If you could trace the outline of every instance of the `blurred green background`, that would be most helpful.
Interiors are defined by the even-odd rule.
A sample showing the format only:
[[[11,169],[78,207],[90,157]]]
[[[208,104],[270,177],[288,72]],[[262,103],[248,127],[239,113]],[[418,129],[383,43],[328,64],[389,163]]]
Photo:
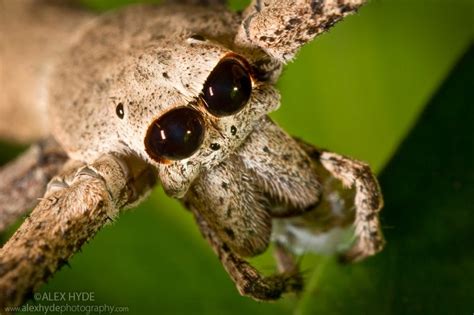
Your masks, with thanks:
[[[295,61],[288,65],[278,85],[282,94],[282,107],[273,116],[287,131],[319,146],[369,162],[376,171],[381,171],[415,122],[419,114],[460,57],[472,43],[474,32],[474,0],[372,0],[356,15],[350,17],[303,49]],[[41,291],[95,292],[95,303],[129,307],[129,314],[267,314],[311,314],[318,302],[318,295],[314,293],[322,283],[334,292],[343,291],[345,277],[355,276],[349,268],[340,268],[331,257],[304,256],[302,263],[307,277],[307,290],[301,298],[289,297],[276,303],[258,303],[240,296],[206,243],[202,239],[190,215],[175,201],[166,197],[158,187],[150,198],[136,209],[123,214],[115,224],[106,228],[70,262],[70,268],[64,267]],[[108,9],[131,2],[126,0],[84,0],[85,5],[98,10]],[[264,272],[271,272],[273,268],[272,256],[267,254],[253,261]],[[18,148],[8,144],[1,144],[0,162],[4,162],[18,152]],[[230,1],[233,8],[245,8],[246,1]],[[340,314],[325,308],[327,314]]]

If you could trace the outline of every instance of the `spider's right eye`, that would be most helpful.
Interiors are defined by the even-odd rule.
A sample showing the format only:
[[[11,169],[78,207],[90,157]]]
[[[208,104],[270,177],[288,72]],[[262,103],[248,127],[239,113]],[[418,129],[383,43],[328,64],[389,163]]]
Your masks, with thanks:
[[[148,130],[145,140],[145,148],[150,157],[157,161],[165,159],[176,160],[187,158],[196,152],[202,143],[204,138],[204,122],[199,112],[194,109],[186,107],[179,107],[166,113],[152,123]]]
[[[213,70],[205,82],[202,97],[205,102],[205,106],[211,114],[218,117],[231,115],[241,110],[249,101],[252,90],[252,84],[250,74],[240,62],[233,58],[228,58],[220,62]]]

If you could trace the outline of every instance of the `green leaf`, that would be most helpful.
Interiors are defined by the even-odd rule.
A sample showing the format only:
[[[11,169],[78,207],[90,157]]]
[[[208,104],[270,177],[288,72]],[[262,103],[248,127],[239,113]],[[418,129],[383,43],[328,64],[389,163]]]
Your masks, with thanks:
[[[472,314],[474,305],[474,249],[473,243],[474,203],[474,105],[474,45],[456,67],[427,107],[416,125],[380,176],[381,187],[384,193],[386,206],[381,215],[387,239],[387,247],[381,254],[363,263],[344,267],[331,260],[323,264],[311,291],[306,294],[298,310],[299,314]]]

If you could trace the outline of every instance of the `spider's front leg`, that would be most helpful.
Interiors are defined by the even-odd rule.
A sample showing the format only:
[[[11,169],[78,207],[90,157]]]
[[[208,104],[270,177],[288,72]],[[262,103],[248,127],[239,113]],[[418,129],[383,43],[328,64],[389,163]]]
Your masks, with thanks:
[[[312,158],[313,162],[321,165],[335,178],[341,181],[346,189],[352,188],[356,191],[353,203],[355,209],[355,223],[354,221],[356,241],[352,248],[342,256],[342,260],[348,262],[359,261],[369,256],[375,255],[383,249],[385,242],[381,228],[379,218],[379,213],[383,206],[383,200],[379,185],[369,166],[362,162],[334,153],[318,149],[298,139],[301,146],[308,154]]]
[[[110,155],[106,155],[90,165],[76,169],[68,169],[68,173],[62,175],[63,180],[54,180],[40,202],[16,232],[0,250],[0,312],[4,312],[4,307],[20,305],[28,299],[32,291],[37,289],[76,252],[99,231],[99,229],[117,215],[120,210],[133,204],[147,193],[156,181],[155,171],[149,167],[139,163],[135,158],[123,158]]]
[[[266,250],[270,241],[271,229],[271,217],[266,208],[266,201],[256,187],[254,179],[238,156],[232,154],[228,159],[200,176],[190,188],[184,199],[184,204],[194,212],[198,212],[205,219],[207,223],[220,238],[234,252],[243,257],[255,256]]]
[[[243,295],[251,297],[257,300],[275,300],[281,297],[282,293],[297,292],[301,291],[303,287],[302,275],[297,272],[281,273],[270,276],[263,276],[253,267],[247,262],[232,251],[226,243],[222,241],[217,234],[197,211],[193,211],[200,230],[205,239],[209,242],[213,250],[219,258],[225,269],[236,285],[239,292]]]
[[[289,254],[284,249],[298,253],[308,250],[316,252],[332,252],[342,244],[345,235],[344,230],[353,223],[357,240],[353,247],[342,257],[346,262],[358,261],[379,252],[384,247],[384,240],[381,230],[378,214],[383,205],[382,197],[378,183],[368,165],[337,154],[317,149],[310,145],[292,138],[269,119],[264,119],[249,137],[239,151],[246,169],[252,173],[259,190],[269,197],[267,209],[273,218],[273,239],[278,243],[284,241],[276,253],[277,261],[282,268],[289,269],[294,265]]]
[[[271,1],[263,0],[253,0],[251,4],[244,12],[244,18],[235,41],[239,45],[261,48],[273,57],[283,62],[291,60],[301,46],[310,41],[319,34],[327,30],[337,22],[346,16],[355,12],[366,0],[275,0]]]
[[[283,293],[297,291],[302,288],[302,279],[297,266],[284,248],[277,248],[279,273],[269,277],[262,276],[241,257],[256,256],[266,250],[270,241],[272,222],[272,217],[282,217],[303,214],[307,208],[317,203],[319,196],[319,184],[315,175],[311,170],[311,160],[296,142],[268,119],[264,118],[255,130],[246,140],[244,145],[217,166],[203,173],[193,184],[182,201],[195,215],[204,237],[208,240],[241,293],[259,300],[278,299]]]

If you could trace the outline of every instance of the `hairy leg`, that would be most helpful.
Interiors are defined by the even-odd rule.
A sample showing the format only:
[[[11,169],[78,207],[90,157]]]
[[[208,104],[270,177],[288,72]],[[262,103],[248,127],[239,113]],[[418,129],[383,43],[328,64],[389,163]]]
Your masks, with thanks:
[[[217,166],[201,175],[190,188],[184,200],[185,206],[200,214],[219,237],[223,241],[229,246],[232,251],[243,257],[255,256],[266,250],[270,242],[271,230],[271,217],[266,208],[266,201],[259,190],[252,175],[246,170],[244,165],[237,155],[231,155],[228,159]]]
[[[67,156],[56,142],[52,139],[46,139],[35,144],[19,157],[15,160],[0,168],[0,233],[22,215],[23,215],[37,203],[37,198],[42,197],[45,191],[47,183],[59,172],[63,165],[68,160]]]
[[[287,217],[300,215],[319,202],[321,187],[318,176],[313,167],[311,160],[307,154],[293,138],[268,118],[264,118],[246,140],[237,153],[241,158],[246,168],[252,175],[252,179],[268,201],[269,205],[268,209],[272,217]]]
[[[236,44],[244,46],[257,47],[261,48],[275,58],[283,62],[286,62],[292,59],[301,46],[310,41],[316,36],[326,31],[337,22],[346,16],[356,11],[364,2],[364,0],[254,0],[244,13],[244,18],[236,38]]]
[[[301,145],[311,158],[319,163],[335,178],[341,181],[346,188],[352,188],[355,194],[353,202],[355,214],[355,218],[354,225],[355,229],[356,241],[350,250],[343,255],[342,260],[348,262],[359,261],[367,257],[375,254],[382,250],[385,243],[379,220],[379,213],[384,204],[378,183],[370,168],[367,164],[330,152],[323,150],[317,149],[309,144],[300,141]]]
[[[287,272],[268,276],[261,275],[254,267],[231,251],[227,244],[222,241],[215,232],[198,212],[194,212],[195,217],[201,232],[204,237],[209,243],[216,254],[219,258],[225,269],[235,284],[240,294],[251,297],[256,300],[275,300],[281,297],[283,293],[297,292],[301,290],[303,286],[303,282],[301,276],[298,271]]]
[[[318,180],[318,176],[309,157],[296,141],[268,118],[263,118],[236,153],[232,155],[219,165],[203,174],[192,186],[185,197],[185,203],[203,216],[211,227],[232,250],[241,256],[254,256],[264,251],[268,247],[271,231],[271,217],[280,217],[299,216],[319,202],[321,186]]]
[[[131,205],[147,193],[154,184],[156,179],[154,170],[146,167],[136,167],[132,161],[108,155],[101,158],[94,163],[64,175],[63,187],[52,185],[43,198],[30,215],[10,239],[0,250],[0,313],[7,306],[15,306],[24,303],[34,291],[55,272],[108,222],[119,214],[119,210]]]

